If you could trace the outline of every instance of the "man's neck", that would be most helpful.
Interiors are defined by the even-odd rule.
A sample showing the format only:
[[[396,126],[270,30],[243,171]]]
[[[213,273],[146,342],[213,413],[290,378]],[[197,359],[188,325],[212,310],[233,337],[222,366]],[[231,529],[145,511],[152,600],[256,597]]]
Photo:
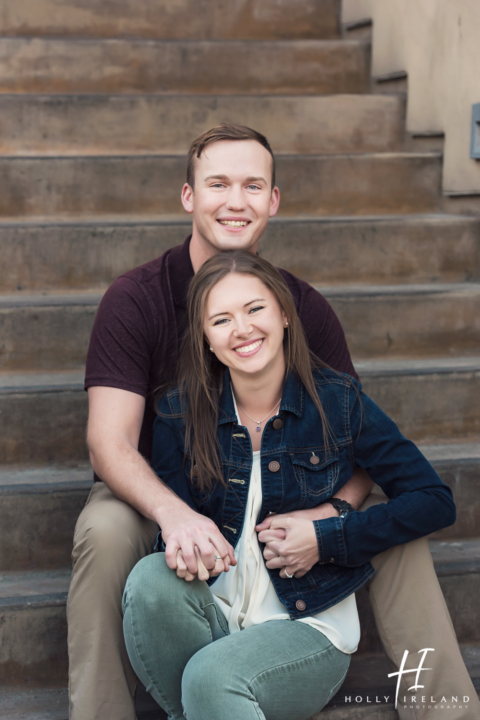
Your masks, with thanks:
[[[211,257],[216,254],[212,246],[202,241],[194,224],[192,231],[192,236],[189,247],[190,258],[195,275],[202,265]]]

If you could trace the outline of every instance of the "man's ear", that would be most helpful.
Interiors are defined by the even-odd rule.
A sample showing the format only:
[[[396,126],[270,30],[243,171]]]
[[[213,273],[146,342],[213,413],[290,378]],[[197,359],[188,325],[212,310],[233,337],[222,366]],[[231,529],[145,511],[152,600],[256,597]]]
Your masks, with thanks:
[[[182,189],[181,196],[181,201],[184,208],[187,213],[193,213],[193,201],[194,191],[192,187],[187,183],[185,183]]]
[[[280,190],[276,185],[272,190],[272,192],[270,200],[269,217],[272,217],[276,215],[278,211],[280,202]]]

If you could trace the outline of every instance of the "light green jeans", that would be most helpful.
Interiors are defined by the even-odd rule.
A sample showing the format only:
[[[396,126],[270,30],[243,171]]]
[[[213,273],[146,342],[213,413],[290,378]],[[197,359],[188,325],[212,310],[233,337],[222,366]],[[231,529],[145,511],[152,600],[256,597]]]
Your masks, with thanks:
[[[155,553],[144,558],[137,564],[128,578],[123,599],[124,629],[127,650],[134,670],[147,689],[172,720],[305,720],[322,709],[341,686],[350,663],[350,656],[336,649],[321,632],[303,623],[287,620],[272,621],[229,635],[226,619],[217,606],[206,583],[198,580],[188,583],[168,568],[163,553]]]

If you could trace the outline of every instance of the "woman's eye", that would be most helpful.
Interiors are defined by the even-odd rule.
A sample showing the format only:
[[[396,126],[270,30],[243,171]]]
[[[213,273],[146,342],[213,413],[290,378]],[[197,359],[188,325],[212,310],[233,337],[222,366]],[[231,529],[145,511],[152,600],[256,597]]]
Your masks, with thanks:
[[[221,319],[214,322],[214,326],[215,326],[226,323],[227,321],[227,319],[225,318],[223,319]]]
[[[263,306],[256,306],[252,308],[251,308],[249,312],[251,313],[263,309]]]

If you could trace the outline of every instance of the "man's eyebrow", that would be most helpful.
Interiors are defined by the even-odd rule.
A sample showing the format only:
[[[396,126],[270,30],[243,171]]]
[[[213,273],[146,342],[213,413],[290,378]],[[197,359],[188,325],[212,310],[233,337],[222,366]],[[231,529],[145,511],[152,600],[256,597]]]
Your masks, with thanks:
[[[211,180],[215,180],[228,181],[231,179],[227,175],[223,174],[216,175],[211,175],[204,178],[204,182]],[[246,178],[245,182],[248,184],[252,182],[262,182],[267,185],[267,181],[263,177],[259,176],[252,176],[247,178]]]
[[[265,302],[267,301],[263,298],[257,298],[248,302],[243,306],[244,308],[256,302]],[[208,318],[208,320],[212,320],[214,318],[219,316],[228,314],[228,311],[224,311],[213,315]]]
[[[224,180],[229,180],[228,176],[227,176],[223,174],[220,174],[216,175],[212,175],[208,176],[205,178],[204,179],[205,182],[209,180],[215,179],[216,180],[221,180],[226,181]]]

